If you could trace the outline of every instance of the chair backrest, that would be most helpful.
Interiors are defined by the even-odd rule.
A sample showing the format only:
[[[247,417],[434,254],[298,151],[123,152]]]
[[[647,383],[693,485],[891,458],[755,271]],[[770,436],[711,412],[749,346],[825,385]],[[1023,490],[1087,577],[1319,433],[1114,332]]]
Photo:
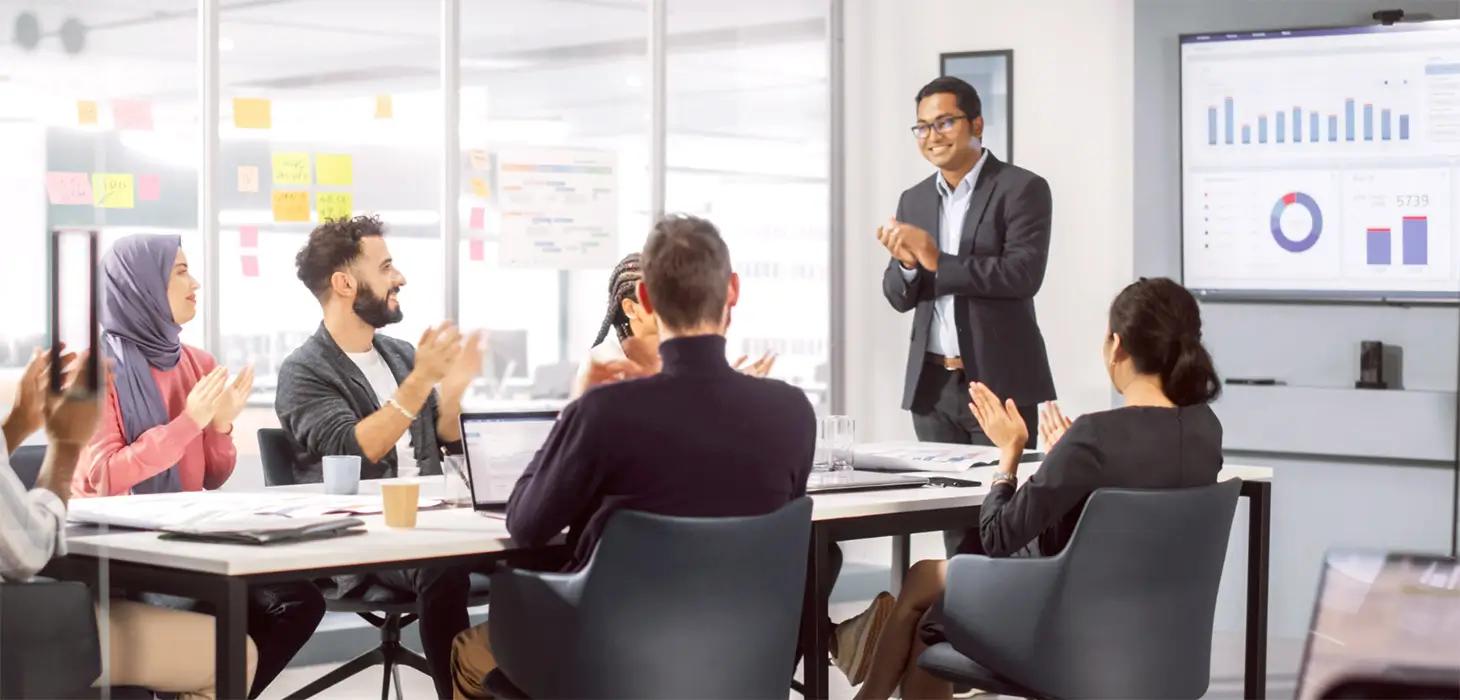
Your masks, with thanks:
[[[571,684],[557,696],[587,698],[785,698],[792,677],[809,548],[812,501],[803,497],[766,516],[704,519],[666,517],[638,512],[620,512],[609,522],[585,573]]]
[[[1036,666],[1025,670],[1033,677],[1018,680],[1056,698],[1199,698],[1208,690],[1214,610],[1241,481],[1229,480],[1209,486],[1167,490],[1100,489],[1090,497],[1067,549],[1059,555],[1061,573],[1035,632]]]
[[[47,449],[45,445],[30,445],[17,448],[10,456],[9,463],[24,487],[28,489],[34,488],[45,459]]]
[[[93,681],[101,675],[101,664],[98,629],[91,594],[83,583],[38,580],[24,583],[0,582],[0,670],[0,698],[69,698],[86,696]]]
[[[288,437],[284,430],[273,428],[259,429],[257,437],[266,486],[282,486],[293,485],[297,483],[294,465],[294,453]]]

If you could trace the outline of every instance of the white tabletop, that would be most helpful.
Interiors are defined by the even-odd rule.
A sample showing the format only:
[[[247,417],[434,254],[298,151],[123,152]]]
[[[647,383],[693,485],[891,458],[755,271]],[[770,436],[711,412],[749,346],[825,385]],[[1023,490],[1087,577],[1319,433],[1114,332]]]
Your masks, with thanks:
[[[362,516],[367,531],[365,535],[262,547],[161,540],[156,532],[121,531],[103,532],[92,529],[73,529],[67,541],[71,554],[222,575],[242,575],[322,569],[388,562],[403,562],[431,558],[498,553],[515,548],[501,519],[480,515],[467,508],[420,511],[415,529],[386,528],[380,516]],[[980,480],[984,485],[972,488],[920,488],[822,494],[814,496],[813,520],[822,521],[981,505],[986,495],[994,467],[980,467],[961,473],[959,477]],[[1229,466],[1223,469],[1220,479],[1269,480],[1273,470],[1261,467]],[[178,498],[207,498],[207,493],[176,494]],[[1023,465],[1021,478],[1035,471],[1038,465]],[[439,478],[422,480],[424,484],[441,483]],[[362,485],[368,490],[375,485],[363,481]]]

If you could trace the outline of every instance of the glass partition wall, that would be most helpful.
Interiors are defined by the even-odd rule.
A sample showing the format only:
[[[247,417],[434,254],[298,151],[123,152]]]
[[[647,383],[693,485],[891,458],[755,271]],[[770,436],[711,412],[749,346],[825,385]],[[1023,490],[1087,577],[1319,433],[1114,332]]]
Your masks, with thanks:
[[[8,224],[0,274],[29,301],[11,305],[0,328],[0,405],[6,405],[30,349],[44,343],[44,231],[58,225],[98,226],[106,244],[135,231],[179,233],[201,287],[199,316],[185,327],[184,341],[205,348],[233,370],[256,366],[255,396],[236,427],[242,462],[233,480],[245,485],[258,481],[256,431],[277,425],[272,403],[278,366],[320,323],[320,307],[295,276],[294,255],[321,217],[375,213],[387,224],[390,249],[408,282],[400,294],[406,320],[383,331],[414,342],[423,328],[448,317],[490,335],[490,358],[468,402],[487,411],[565,401],[573,371],[592,345],[607,311],[610,270],[623,255],[640,249],[652,220],[667,210],[707,216],[728,240],[744,291],[730,337],[732,355],[779,354],[774,376],[803,387],[822,413],[831,409],[834,228],[831,179],[832,21],[837,0],[750,0],[730,6],[708,0],[622,0],[606,4],[558,0],[375,0],[342,6],[334,0],[148,0],[128,3],[0,3],[0,21],[39,25],[38,40],[0,45],[1,189]],[[97,196],[125,186],[131,196],[103,202],[65,193],[77,181],[97,184]]]

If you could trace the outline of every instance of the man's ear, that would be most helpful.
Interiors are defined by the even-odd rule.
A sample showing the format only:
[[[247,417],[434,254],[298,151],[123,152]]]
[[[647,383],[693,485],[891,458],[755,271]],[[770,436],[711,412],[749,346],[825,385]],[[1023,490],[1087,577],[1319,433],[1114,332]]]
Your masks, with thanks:
[[[644,307],[645,312],[650,315],[655,314],[653,303],[650,296],[649,291],[644,281],[640,280],[636,285],[636,294],[639,300],[640,305]]]
[[[332,273],[330,280],[330,285],[332,290],[335,295],[345,298],[354,298],[357,286],[357,282],[352,275],[342,270]]]
[[[737,273],[732,272],[729,281],[729,286],[727,294],[727,307],[734,308],[737,304],[740,291],[740,280]]]
[[[973,136],[982,140],[985,127],[984,121],[982,115],[970,121],[970,128]]]

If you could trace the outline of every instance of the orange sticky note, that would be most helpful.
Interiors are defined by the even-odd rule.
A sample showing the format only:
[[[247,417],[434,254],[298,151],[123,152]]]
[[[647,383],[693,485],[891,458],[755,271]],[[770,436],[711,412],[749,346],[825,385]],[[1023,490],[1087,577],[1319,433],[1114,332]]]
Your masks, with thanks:
[[[234,126],[238,128],[257,129],[271,129],[272,125],[271,114],[271,104],[269,100],[260,98],[233,98],[233,114]]]
[[[290,190],[273,190],[271,194],[272,211],[274,222],[309,222],[309,195],[308,191]]]
[[[259,261],[257,256],[251,255],[246,255],[241,257],[242,269],[242,273],[244,277],[259,277]]]
[[[393,119],[393,103],[391,95],[380,95],[375,97],[375,119]]]
[[[490,192],[487,184],[485,180],[481,178],[471,178],[470,182],[473,194],[478,197],[483,198],[489,198]]]
[[[471,169],[477,171],[487,171],[490,167],[490,160],[486,151],[479,149],[470,150],[468,154]]]
[[[259,189],[259,168],[256,166],[239,166],[238,171],[238,191],[245,193],[256,193]]]
[[[50,204],[57,205],[91,205],[93,200],[90,176],[86,173],[66,172],[47,172],[46,177],[46,187]]]
[[[98,105],[96,101],[82,100],[78,100],[77,104],[78,124],[83,126],[96,125],[98,122]]]
[[[469,228],[474,229],[484,229],[484,209],[480,207],[473,207],[470,213]]]
[[[158,175],[152,174],[142,174],[137,176],[137,198],[142,201],[156,201],[160,200],[160,179]]]
[[[117,130],[126,130],[153,131],[153,114],[150,102],[143,100],[131,100],[119,99],[112,101],[112,108],[114,125]]]

